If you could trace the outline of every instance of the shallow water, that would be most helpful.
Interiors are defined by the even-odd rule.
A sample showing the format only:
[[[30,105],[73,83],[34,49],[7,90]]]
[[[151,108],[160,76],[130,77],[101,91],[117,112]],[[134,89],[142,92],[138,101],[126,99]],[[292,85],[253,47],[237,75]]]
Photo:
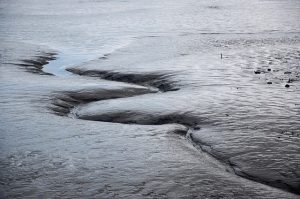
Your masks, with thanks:
[[[179,1],[175,0],[157,1],[39,1],[35,0],[17,1],[0,1],[1,75],[1,136],[1,173],[0,177],[1,196],[5,198],[59,197],[66,198],[272,198],[298,198],[300,182],[300,94],[299,89],[300,61],[300,2],[296,0],[280,1],[275,0],[235,1]]]

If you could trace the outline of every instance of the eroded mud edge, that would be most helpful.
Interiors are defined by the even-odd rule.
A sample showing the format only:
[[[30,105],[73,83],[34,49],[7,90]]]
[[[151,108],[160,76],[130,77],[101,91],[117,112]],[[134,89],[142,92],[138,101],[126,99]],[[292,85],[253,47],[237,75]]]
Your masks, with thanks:
[[[34,57],[34,59],[24,59],[20,60],[20,63],[7,63],[19,66],[24,69],[28,72],[41,75],[49,75],[53,76],[53,74],[43,71],[43,67],[49,63],[51,61],[56,59],[57,57],[56,58],[57,53],[55,52],[42,52],[41,54]]]
[[[213,148],[212,146],[207,143],[203,142],[202,141],[198,139],[194,139],[192,133],[191,135],[191,131],[188,131],[186,135],[187,140],[190,141],[193,146],[199,150],[206,153],[218,161],[226,167],[228,171],[237,175],[244,178],[263,184],[277,188],[291,192],[299,195],[300,194],[299,189],[296,188],[282,181],[267,181],[263,179],[256,176],[251,175],[246,172],[242,170],[234,163],[229,159],[225,159],[220,157],[212,152]]]
[[[150,73],[140,74],[142,73],[121,73],[113,71],[103,70],[83,70],[79,68],[67,68],[66,70],[75,74],[83,76],[96,77],[107,80],[122,82],[135,84],[148,87],[149,86],[154,87],[158,89],[162,92],[174,91],[179,90],[179,89],[175,83],[170,80],[171,75],[173,74]]]

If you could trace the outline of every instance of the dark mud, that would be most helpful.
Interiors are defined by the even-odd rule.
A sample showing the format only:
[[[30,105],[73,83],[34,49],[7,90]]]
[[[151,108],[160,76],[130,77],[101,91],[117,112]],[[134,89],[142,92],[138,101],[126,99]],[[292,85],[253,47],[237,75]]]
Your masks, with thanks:
[[[145,74],[123,73],[111,71],[91,70],[84,70],[74,67],[76,68],[67,68],[66,70],[68,71],[79,75],[95,77],[99,77],[103,79],[123,82],[136,84],[145,86],[149,86],[157,88],[162,92],[173,91],[179,90],[178,86],[173,82],[169,80],[169,77],[173,75],[169,74],[163,74],[153,73]]]
[[[42,75],[53,75],[53,74],[45,72],[43,70],[44,65],[48,64],[51,61],[56,59],[56,53],[49,52],[47,53],[43,53],[40,55],[34,57],[34,59],[27,59],[19,60],[22,62],[18,63],[12,63],[12,64],[20,66],[28,72],[37,74]]]
[[[137,112],[131,111],[121,112],[105,113],[97,115],[92,115],[81,113],[80,114],[80,111],[75,113],[78,118],[81,119],[99,121],[116,123],[131,124],[152,125],[174,124],[176,123],[179,124],[185,125],[185,126],[194,128],[201,122],[201,118],[198,118],[194,116],[174,114],[159,115],[153,114],[154,115],[149,114],[145,114]]]
[[[77,74],[94,77],[100,77],[104,79],[141,85],[144,86],[151,86],[148,88],[146,87],[138,89],[106,90],[88,89],[77,91],[71,91],[62,92],[58,94],[54,94],[55,98],[49,108],[59,115],[65,116],[71,113],[76,117],[80,119],[116,123],[131,124],[152,125],[175,124],[175,123],[184,125],[192,128],[196,128],[203,118],[187,114],[169,113],[157,115],[158,114],[142,113],[134,110],[122,112],[122,111],[111,113],[94,114],[90,115],[89,113],[85,114],[79,110],[87,104],[91,104],[96,101],[109,100],[120,98],[130,97],[152,93],[160,91],[165,92],[170,91],[174,91],[175,89],[167,79],[167,75],[151,74],[128,74],[114,73],[94,71],[95,72],[87,71],[89,72],[75,73]],[[74,70],[69,70],[70,72],[74,72]],[[180,88],[176,88],[177,91]]]
[[[141,87],[126,87],[119,89],[107,89],[91,87],[92,88],[87,88],[75,91],[64,91],[56,93],[52,93],[54,97],[51,103],[52,104],[49,108],[59,115],[66,116],[70,114],[72,110],[77,106],[89,103],[95,101],[112,99],[128,97],[145,94],[159,92],[153,88]]]

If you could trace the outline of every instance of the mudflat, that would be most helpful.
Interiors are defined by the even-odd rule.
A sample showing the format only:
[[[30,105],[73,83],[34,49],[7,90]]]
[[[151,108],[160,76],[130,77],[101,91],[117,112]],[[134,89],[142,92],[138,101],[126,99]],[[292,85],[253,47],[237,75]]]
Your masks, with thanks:
[[[1,54],[0,99],[0,198],[299,198],[300,182],[300,82],[300,27],[299,20],[300,2],[295,0],[285,1],[203,1],[189,0],[184,2],[175,0],[157,1],[39,1],[28,0],[24,1],[0,1],[0,24]]]

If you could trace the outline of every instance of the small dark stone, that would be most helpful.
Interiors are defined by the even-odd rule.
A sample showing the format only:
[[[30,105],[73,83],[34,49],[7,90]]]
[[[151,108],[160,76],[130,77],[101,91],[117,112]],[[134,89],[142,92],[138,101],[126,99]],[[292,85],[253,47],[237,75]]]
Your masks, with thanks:
[[[267,84],[271,84],[273,83],[269,81],[268,83],[267,81]]]
[[[255,74],[261,74],[261,71],[254,71]]]
[[[284,74],[291,74],[291,72],[287,71],[288,72],[284,72]]]
[[[270,67],[269,69],[266,70],[271,71]]]
[[[196,130],[200,130],[202,128],[200,126],[196,126],[192,129]]]
[[[288,88],[290,87],[289,84],[286,84],[285,87]]]

